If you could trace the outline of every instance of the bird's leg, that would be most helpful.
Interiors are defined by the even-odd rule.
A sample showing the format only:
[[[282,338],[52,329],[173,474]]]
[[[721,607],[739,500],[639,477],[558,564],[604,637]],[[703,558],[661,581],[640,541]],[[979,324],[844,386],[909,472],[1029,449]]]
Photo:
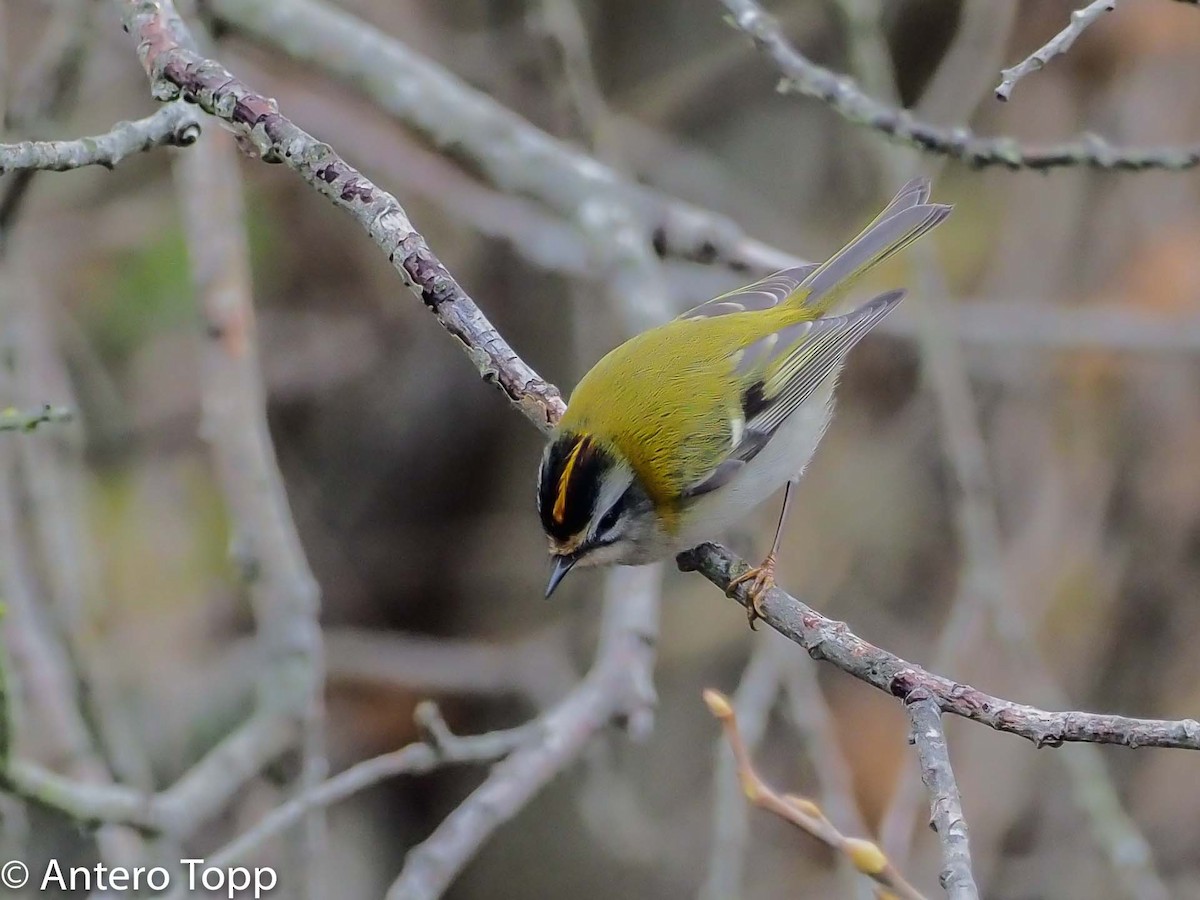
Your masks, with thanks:
[[[761,604],[767,593],[775,585],[775,571],[782,532],[790,504],[793,489],[796,482],[793,478],[787,482],[781,511],[771,550],[760,565],[749,569],[730,582],[726,591],[731,595],[737,586],[749,581],[747,610],[748,624],[755,631],[755,620],[762,617]]]

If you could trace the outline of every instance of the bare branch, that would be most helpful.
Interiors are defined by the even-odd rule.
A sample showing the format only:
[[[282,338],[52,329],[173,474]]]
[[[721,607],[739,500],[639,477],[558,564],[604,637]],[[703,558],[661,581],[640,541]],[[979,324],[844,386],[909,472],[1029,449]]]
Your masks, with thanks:
[[[269,4],[246,0],[209,0],[208,9],[222,23],[279,48],[301,62],[313,63],[368,93],[375,102],[437,147],[451,147],[489,182],[509,192],[533,197],[573,221],[599,196],[618,201],[636,215],[643,242],[652,243],[659,254],[765,272],[797,264],[797,258],[748,237],[735,222],[622,178],[611,168],[575,148],[546,134],[480,91],[356,17],[317,0],[276,0]]]
[[[897,142],[931,153],[964,162],[975,168],[995,166],[1041,170],[1084,165],[1095,168],[1134,171],[1153,169],[1184,170],[1200,165],[1200,144],[1178,147],[1136,148],[1114,147],[1098,136],[1088,134],[1070,142],[1040,147],[1025,146],[1011,137],[991,138],[976,136],[968,127],[942,128],[918,119],[906,111],[883,103],[866,95],[852,78],[837,74],[812,62],[787,41],[777,21],[763,10],[755,0],[722,0],[737,27],[748,34],[784,75],[780,88],[819,100],[851,124],[872,129]]]
[[[152,115],[132,122],[120,122],[104,134],[72,140],[44,141],[28,141],[0,146],[0,175],[15,171],[34,170],[66,171],[97,164],[111,170],[129,155],[162,146],[189,146],[199,135],[199,125],[196,112],[187,103],[177,102],[164,106]]]
[[[1072,12],[1069,24],[1049,41],[1016,66],[1001,71],[1002,80],[995,90],[996,99],[1007,101],[1016,85],[1024,77],[1042,69],[1051,59],[1068,51],[1083,31],[1106,13],[1115,10],[1119,0],[1094,0],[1085,7]]]
[[[206,865],[220,867],[232,865],[243,860],[264,843],[282,833],[313,809],[331,806],[384,780],[401,775],[425,774],[449,765],[491,762],[504,757],[533,739],[539,729],[537,721],[516,728],[465,737],[450,735],[451,740],[425,741],[359,763],[274,809],[257,824],[224,847],[207,856]]]
[[[844,623],[831,620],[780,589],[771,590],[762,605],[766,623],[805,649],[814,658],[827,660],[843,671],[902,700],[921,689],[936,701],[941,710],[1029,740],[1038,746],[1058,746],[1067,741],[1112,744],[1134,748],[1150,746],[1200,750],[1200,720],[1156,720],[1074,711],[1052,712],[1002,699],[928,671],[866,641],[851,632]],[[725,591],[730,581],[750,567],[719,544],[706,543],[677,557],[681,571],[696,571]],[[749,600],[741,585],[733,595],[744,607]]]
[[[712,689],[704,691],[704,699],[714,717],[720,721],[733,754],[742,791],[749,802],[781,817],[841,854],[858,870],[902,900],[924,900],[923,895],[904,879],[876,844],[865,839],[845,837],[826,817],[817,804],[806,798],[778,792],[763,780],[754,767],[750,752],[743,741],[732,705],[724,695]]]
[[[433,900],[441,895],[494,830],[517,814],[541,788],[572,763],[590,740],[615,719],[624,719],[634,737],[645,733],[654,696],[649,674],[654,660],[661,566],[617,570],[609,577],[600,645],[593,668],[578,687],[537,721],[543,739],[517,750],[494,768],[485,782],[444,819],[427,840],[410,851],[399,877],[388,891],[387,900]]]
[[[341,158],[328,144],[322,143],[280,114],[274,101],[260,95],[216,63],[185,48],[186,29],[168,0],[152,5],[126,0],[119,3],[126,27],[138,42],[138,53],[159,99],[185,98],[223,121],[267,162],[282,163],[300,175],[313,188],[355,219],[392,263],[412,292],[432,311],[442,326],[458,339],[484,379],[497,385],[513,404],[544,431],[549,429],[565,408],[557,389],[545,382],[521,360],[437,258],[394,197],[379,188]]]
[[[930,795],[930,825],[936,830],[941,844],[944,867],[939,880],[951,900],[978,900],[979,895],[972,872],[967,823],[963,814],[959,792],[951,766],[940,710],[935,700],[915,692],[906,698],[905,705],[912,725],[911,740],[916,748],[920,763],[921,777]]]

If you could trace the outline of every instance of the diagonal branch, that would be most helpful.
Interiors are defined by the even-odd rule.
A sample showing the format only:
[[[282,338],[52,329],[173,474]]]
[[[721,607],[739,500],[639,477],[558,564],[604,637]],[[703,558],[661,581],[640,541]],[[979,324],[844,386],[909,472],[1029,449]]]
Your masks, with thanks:
[[[799,264],[795,257],[749,237],[733,220],[679,200],[625,178],[604,163],[541,130],[438,65],[352,15],[320,0],[207,0],[206,9],[222,23],[280,49],[301,62],[313,63],[367,93],[377,104],[435,146],[448,149],[485,180],[507,192],[530,196],[574,222],[599,198],[612,201],[634,213],[646,243],[653,243],[658,254],[764,272]]]
[[[1042,69],[1052,59],[1067,52],[1082,33],[1104,14],[1115,10],[1119,0],[1094,0],[1086,6],[1072,12],[1069,24],[1049,41],[1016,66],[1001,71],[1002,80],[995,90],[996,99],[1007,101],[1016,85],[1024,77]]]
[[[1027,146],[1009,137],[981,137],[964,127],[940,127],[918,119],[905,110],[881,102],[865,94],[854,80],[813,63],[786,39],[778,22],[764,11],[755,0],[722,0],[737,27],[748,34],[783,74],[780,89],[820,100],[849,123],[871,129],[897,142],[931,153],[964,162],[975,168],[995,166],[1041,170],[1084,165],[1094,168],[1133,171],[1160,169],[1179,171],[1200,165],[1200,144],[1177,147],[1127,148],[1110,146],[1103,138],[1088,134],[1070,142],[1038,147]]]
[[[321,142],[279,113],[276,102],[257,93],[217,63],[192,52],[190,35],[169,0],[154,3],[131,0],[118,0],[125,26],[138,42],[138,52],[156,97],[167,101],[181,96],[222,121],[266,162],[285,164],[340,209],[349,213],[385,254],[409,287],[449,332],[459,340],[484,380],[496,384],[514,404],[543,430],[548,430],[565,408],[558,390],[543,380],[521,360],[448,271],[413,226],[400,203],[343,160],[329,145]]]
[[[1200,750],[1200,720],[1156,720],[1074,711],[1048,711],[1002,699],[928,671],[866,641],[851,632],[844,623],[831,620],[778,588],[770,590],[762,605],[766,623],[805,649],[812,657],[826,660],[854,677],[903,700],[918,690],[934,700],[941,710],[1029,740],[1038,746],[1058,746],[1065,742],[1116,744],[1133,748],[1151,746]],[[707,543],[679,555],[677,561],[682,571],[696,571],[725,591],[732,579],[748,569],[748,564],[719,545]],[[744,606],[748,601],[745,588],[739,585],[733,597]]]

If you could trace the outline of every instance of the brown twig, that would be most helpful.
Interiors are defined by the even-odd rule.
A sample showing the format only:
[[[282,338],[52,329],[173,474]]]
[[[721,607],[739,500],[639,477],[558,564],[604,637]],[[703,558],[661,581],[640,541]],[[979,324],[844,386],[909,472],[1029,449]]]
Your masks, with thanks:
[[[829,619],[777,587],[771,590],[762,604],[764,622],[805,649],[814,658],[827,660],[850,675],[903,700],[918,689],[928,693],[943,711],[1028,739],[1037,746],[1058,746],[1067,741],[1112,744],[1133,748],[1150,746],[1200,750],[1200,720],[1157,720],[1075,711],[1047,711],[989,695],[970,686],[930,672],[856,636],[843,623]],[[680,570],[698,572],[725,591],[731,580],[749,568],[745,562],[717,544],[707,543],[679,555]],[[745,589],[739,585],[732,596],[745,607],[748,599]]]
[[[710,711],[721,724],[736,761],[738,775],[742,791],[749,802],[788,821],[844,856],[858,870],[902,900],[924,900],[923,895],[904,879],[876,844],[866,839],[846,837],[827,819],[818,805],[811,800],[792,794],[781,794],[764,781],[755,768],[750,753],[742,739],[733,708],[728,699],[719,692],[709,689],[703,695]]]

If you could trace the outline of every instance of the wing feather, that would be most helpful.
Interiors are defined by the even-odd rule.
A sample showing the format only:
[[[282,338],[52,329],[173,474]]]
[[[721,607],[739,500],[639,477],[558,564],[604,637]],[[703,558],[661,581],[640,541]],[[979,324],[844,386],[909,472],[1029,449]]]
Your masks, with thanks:
[[[724,459],[683,494],[687,497],[696,497],[716,489],[729,481],[768,444],[780,427],[840,366],[853,346],[900,302],[906,292],[897,290],[879,296],[848,314],[789,325],[774,334],[778,338],[752,371],[744,372],[741,417],[731,432],[739,436]]]
[[[734,313],[765,310],[776,307],[794,293],[807,277],[820,268],[816,263],[784,269],[758,281],[722,295],[699,305],[681,314],[678,319],[688,319],[714,317]]]

